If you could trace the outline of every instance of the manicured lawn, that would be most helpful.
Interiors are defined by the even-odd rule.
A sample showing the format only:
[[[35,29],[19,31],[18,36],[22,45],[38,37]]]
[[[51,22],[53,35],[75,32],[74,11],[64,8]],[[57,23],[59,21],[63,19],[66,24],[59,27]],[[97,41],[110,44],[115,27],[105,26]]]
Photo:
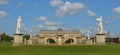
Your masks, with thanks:
[[[36,45],[32,46],[27,46],[13,47],[11,44],[7,43],[1,43],[0,46],[0,55],[120,55],[120,45],[86,45],[72,46],[44,46],[38,45],[40,46]]]

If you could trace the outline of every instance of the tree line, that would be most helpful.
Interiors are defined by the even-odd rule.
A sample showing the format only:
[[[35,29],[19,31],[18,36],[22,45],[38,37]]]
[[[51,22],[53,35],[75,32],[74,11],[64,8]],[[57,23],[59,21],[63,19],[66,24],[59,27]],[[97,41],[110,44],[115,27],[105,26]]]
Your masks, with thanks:
[[[5,33],[1,33],[0,36],[0,42],[12,42],[14,38],[13,36],[10,36]],[[28,40],[30,37],[30,35],[26,34],[28,35],[24,35],[23,38],[26,38]]]
[[[14,38],[10,36],[5,33],[1,33],[0,36],[0,42],[11,42],[13,39]]]

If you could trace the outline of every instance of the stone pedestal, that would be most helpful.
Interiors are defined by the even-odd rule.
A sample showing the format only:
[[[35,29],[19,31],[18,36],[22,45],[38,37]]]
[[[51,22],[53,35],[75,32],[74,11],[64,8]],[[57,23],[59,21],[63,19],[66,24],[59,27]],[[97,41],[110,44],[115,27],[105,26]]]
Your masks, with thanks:
[[[93,43],[91,39],[87,39],[86,42],[87,46],[88,45],[94,44]]]
[[[30,45],[34,44],[32,43],[32,39],[28,39],[30,40],[27,40],[27,44]]]
[[[27,41],[25,37],[24,39],[24,45],[28,44],[27,43]]]
[[[20,46],[24,45],[23,40],[23,34],[14,34],[14,39],[13,46]]]
[[[96,34],[96,43],[99,44],[105,44],[105,34]]]

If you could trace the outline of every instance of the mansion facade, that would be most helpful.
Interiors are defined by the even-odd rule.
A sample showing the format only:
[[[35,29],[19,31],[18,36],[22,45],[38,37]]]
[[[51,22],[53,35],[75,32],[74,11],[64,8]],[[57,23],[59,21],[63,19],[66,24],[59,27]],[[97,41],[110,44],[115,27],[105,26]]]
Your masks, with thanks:
[[[64,30],[60,28],[57,30],[41,30],[38,36],[37,37],[33,37],[32,40],[33,44],[55,44],[59,45],[68,44],[83,44],[87,43],[87,38],[86,37],[82,37],[81,32],[78,30]]]

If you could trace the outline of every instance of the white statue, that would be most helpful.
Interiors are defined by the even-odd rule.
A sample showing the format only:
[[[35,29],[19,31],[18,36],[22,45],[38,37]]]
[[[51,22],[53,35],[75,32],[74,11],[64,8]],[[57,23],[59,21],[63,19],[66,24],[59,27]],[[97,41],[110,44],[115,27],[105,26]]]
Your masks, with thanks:
[[[102,20],[102,16],[99,16],[101,17],[96,19],[98,22],[98,33],[103,33],[103,27]]]
[[[33,35],[33,31],[31,29],[30,34],[30,39],[32,39]]]
[[[90,31],[88,29],[87,34],[88,39],[90,39]]]
[[[21,34],[22,22],[22,17],[20,15],[17,21],[17,23],[16,34]]]

